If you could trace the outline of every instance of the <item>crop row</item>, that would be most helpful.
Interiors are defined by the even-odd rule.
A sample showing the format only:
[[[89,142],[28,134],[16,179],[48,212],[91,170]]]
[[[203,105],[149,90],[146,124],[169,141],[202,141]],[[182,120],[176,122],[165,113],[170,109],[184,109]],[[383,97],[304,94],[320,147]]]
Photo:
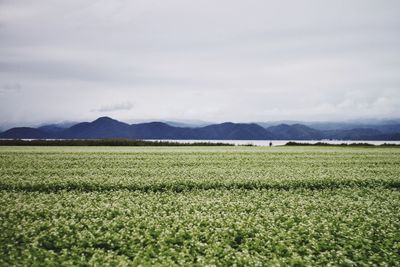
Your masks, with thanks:
[[[36,266],[40,265],[59,266],[131,266],[177,265],[256,266],[274,265],[307,266],[396,266],[400,260],[400,150],[388,148],[339,148],[293,147],[271,148],[243,147],[167,147],[125,148],[71,147],[0,147],[0,266]]]
[[[150,151],[135,150],[120,152],[68,152],[52,150],[22,152],[18,150],[14,151],[3,151],[0,155],[0,190],[33,191],[49,192],[63,190],[99,191],[116,190],[164,191],[169,190],[176,192],[199,189],[292,189],[303,188],[314,189],[356,187],[369,187],[400,188],[400,149],[365,149],[362,154],[358,148],[347,148],[327,150],[311,150],[307,151],[290,149],[272,150],[245,149],[226,152],[226,148],[198,151],[193,148],[181,148],[181,150]]]
[[[268,190],[222,190],[194,191],[176,194],[171,192],[149,193],[124,191],[110,192],[88,192],[29,193],[15,192],[3,193],[0,204],[2,208],[0,212],[1,220],[0,244],[1,250],[0,265],[30,265],[37,263],[52,265],[78,265],[82,264],[97,265],[158,265],[238,265],[257,266],[278,264],[291,265],[345,265],[349,266],[364,265],[395,266],[400,262],[400,191],[380,189],[340,189],[315,191],[303,190],[284,191]]]

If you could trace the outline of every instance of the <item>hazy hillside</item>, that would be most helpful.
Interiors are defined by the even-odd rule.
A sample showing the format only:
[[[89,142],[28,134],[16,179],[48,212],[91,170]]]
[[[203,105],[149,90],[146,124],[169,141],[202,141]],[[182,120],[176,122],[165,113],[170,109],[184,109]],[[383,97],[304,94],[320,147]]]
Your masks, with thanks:
[[[265,128],[256,123],[237,123],[227,122],[219,124],[214,124],[202,127],[181,127],[173,126],[163,122],[154,122],[131,124],[118,121],[108,117],[101,117],[91,122],[86,122],[78,123],[68,128],[61,127],[56,124],[46,125],[37,128],[27,127],[19,127],[10,129],[0,134],[0,138],[15,139],[96,139],[115,138],[138,139],[189,139],[212,140],[319,140],[326,139],[349,140],[400,140],[400,124],[379,125],[374,128],[370,127],[347,129],[321,130],[297,123],[292,125],[286,124],[281,124]]]
[[[298,124],[291,125],[285,124],[280,124],[282,125],[272,126],[267,128],[267,130],[271,132],[275,137],[276,139],[287,140],[315,140],[322,139],[324,136],[323,132],[313,129],[304,125]]]
[[[2,133],[0,133],[0,138],[17,139],[38,139],[49,138],[53,138],[53,137],[52,133],[43,131],[35,128],[27,127],[17,127],[8,130]]]

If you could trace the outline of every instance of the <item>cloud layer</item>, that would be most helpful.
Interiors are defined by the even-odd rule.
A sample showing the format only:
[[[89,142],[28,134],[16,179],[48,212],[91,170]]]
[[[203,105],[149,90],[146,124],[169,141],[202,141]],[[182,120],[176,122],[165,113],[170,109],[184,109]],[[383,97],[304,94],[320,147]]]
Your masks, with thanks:
[[[0,1],[0,123],[34,123],[54,120],[89,120],[101,115],[110,115],[121,120],[160,119],[197,119],[211,121],[262,121],[286,119],[299,120],[338,120],[362,118],[391,118],[400,115],[400,15],[400,2],[395,0],[281,1],[234,1],[230,0],[210,1],[102,0],[88,2],[75,0],[65,1],[39,0]]]
[[[92,110],[94,111],[92,112],[112,112],[121,111],[130,110],[133,108],[133,104],[129,102],[125,102],[123,103],[119,103],[111,105],[105,106],[101,106],[100,108]]]

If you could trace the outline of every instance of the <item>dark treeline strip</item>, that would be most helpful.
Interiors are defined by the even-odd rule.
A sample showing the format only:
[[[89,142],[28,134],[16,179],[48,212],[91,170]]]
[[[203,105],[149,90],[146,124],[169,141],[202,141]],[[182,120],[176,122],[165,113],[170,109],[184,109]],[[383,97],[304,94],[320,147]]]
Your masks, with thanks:
[[[97,184],[81,182],[72,182],[60,184],[57,183],[53,184],[43,183],[19,185],[15,184],[0,183],[0,190],[11,192],[28,192],[53,193],[63,191],[94,192],[123,191],[154,192],[183,192],[209,190],[279,190],[287,191],[292,190],[331,190],[347,188],[358,188],[375,189],[383,188],[395,190],[400,190],[400,181],[396,180],[381,181],[373,180],[355,180],[341,181],[330,180],[326,181],[305,181],[282,183],[277,183],[249,182],[243,183],[239,182],[217,183],[196,183],[190,182],[150,184],[127,184],[123,185],[103,184]]]
[[[386,143],[378,145],[376,145],[368,143],[352,143],[348,144],[346,143],[336,144],[332,144],[323,142],[311,143],[291,142],[289,142],[284,145],[286,146],[326,146],[345,147],[400,147],[400,145],[398,144],[390,144]]]
[[[80,140],[30,140],[26,140],[14,139],[12,140],[0,140],[0,146],[234,146],[234,144],[222,143],[201,142],[189,143],[184,143],[165,141],[147,141],[141,140],[119,139],[102,139]]]

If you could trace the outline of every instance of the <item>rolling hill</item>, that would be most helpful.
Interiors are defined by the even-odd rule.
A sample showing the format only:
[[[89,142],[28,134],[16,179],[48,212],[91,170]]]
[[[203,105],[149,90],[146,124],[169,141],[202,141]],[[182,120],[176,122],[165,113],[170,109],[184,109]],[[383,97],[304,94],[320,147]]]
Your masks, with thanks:
[[[263,127],[258,124],[252,123],[236,123],[228,122],[217,124],[213,124],[201,127],[181,127],[175,126],[162,122],[151,122],[145,123],[129,124],[107,117],[101,117],[91,122],[86,122],[78,123],[68,128],[64,128],[57,125],[44,125],[38,128],[26,127],[20,127],[12,128],[0,134],[0,138],[7,139],[104,139],[115,138],[138,139],[183,139],[206,140],[321,140],[325,139],[348,140],[400,140],[400,124],[380,125],[379,128],[363,128],[327,130],[320,130],[298,123],[290,125],[284,123],[267,127]]]

